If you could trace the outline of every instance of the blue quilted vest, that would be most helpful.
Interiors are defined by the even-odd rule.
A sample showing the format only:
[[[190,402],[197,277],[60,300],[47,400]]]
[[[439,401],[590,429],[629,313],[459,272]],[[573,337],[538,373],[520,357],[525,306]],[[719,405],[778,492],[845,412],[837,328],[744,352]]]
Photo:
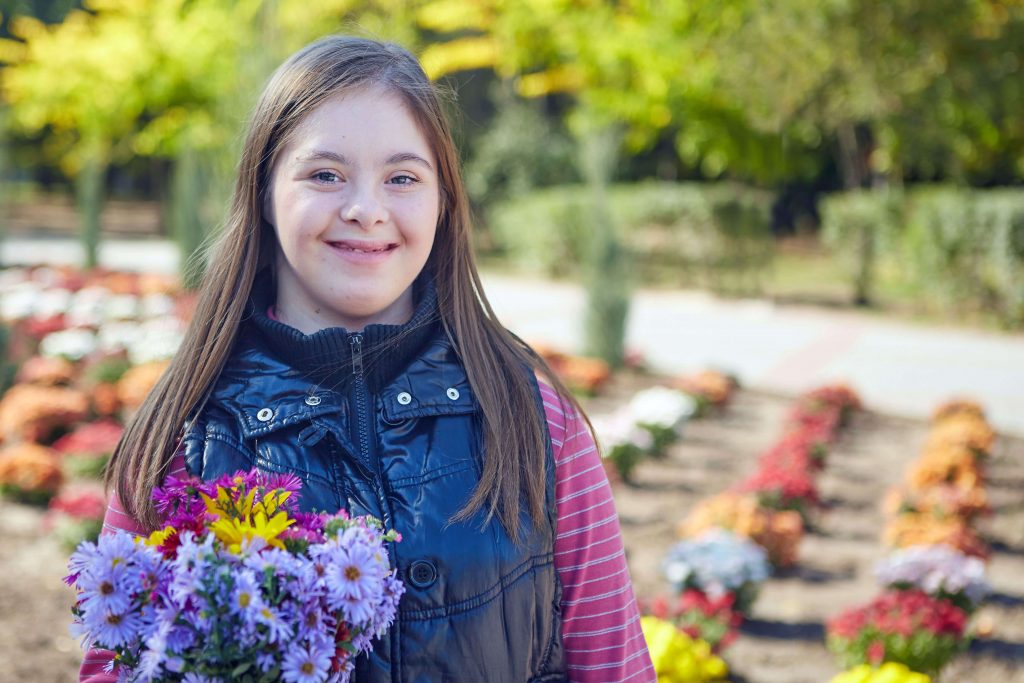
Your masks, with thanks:
[[[297,474],[303,481],[300,505],[304,510],[347,510],[354,515],[372,514],[404,537],[389,548],[391,562],[407,586],[394,625],[369,654],[357,658],[355,680],[361,683],[510,683],[566,681],[560,617],[560,590],[553,562],[555,530],[554,463],[549,440],[547,448],[547,520],[537,526],[523,513],[524,544],[514,545],[496,518],[486,523],[483,512],[465,522],[449,522],[474,491],[481,473],[481,441],[476,403],[463,368],[438,322],[436,296],[431,282],[417,283],[419,303],[412,319],[404,326],[371,325],[358,334],[335,328],[307,336],[264,315],[270,301],[266,285],[256,287],[230,359],[204,407],[186,429],[185,458],[189,472],[206,479],[249,468]],[[543,411],[538,387],[534,386],[538,410]]]

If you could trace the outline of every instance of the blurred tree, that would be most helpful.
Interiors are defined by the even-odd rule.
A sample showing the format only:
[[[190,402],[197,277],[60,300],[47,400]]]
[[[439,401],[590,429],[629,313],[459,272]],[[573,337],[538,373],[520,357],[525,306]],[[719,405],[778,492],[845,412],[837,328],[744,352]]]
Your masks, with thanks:
[[[414,44],[417,35],[413,18],[414,2],[386,3],[374,0],[86,0],[85,10],[72,10],[61,24],[48,25],[31,17],[16,17],[10,24],[15,40],[0,40],[0,60],[9,63],[2,73],[2,93],[11,106],[14,127],[25,133],[50,132],[47,151],[76,182],[87,267],[95,264],[105,171],[109,164],[137,155],[159,156],[175,160],[168,194],[172,207],[166,212],[181,246],[183,266],[189,263],[218,214],[209,205],[224,206],[236,152],[237,133],[246,111],[268,74],[285,56],[317,37],[343,28]],[[185,271],[187,283],[196,283],[198,273],[193,267]]]

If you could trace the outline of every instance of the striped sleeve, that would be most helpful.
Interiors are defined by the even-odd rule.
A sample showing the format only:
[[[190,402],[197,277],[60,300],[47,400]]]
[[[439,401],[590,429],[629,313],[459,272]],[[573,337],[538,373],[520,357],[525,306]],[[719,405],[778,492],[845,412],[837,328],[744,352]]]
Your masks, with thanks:
[[[625,558],[619,523],[611,491],[597,448],[584,420],[571,405],[563,401],[551,387],[542,382],[541,390],[555,457],[556,476],[557,534],[555,545],[555,566],[562,584],[563,638],[570,681],[574,683],[654,683],[656,677],[640,625],[639,614]]]
[[[89,649],[84,656],[79,673],[79,683],[116,683],[118,677],[116,671],[112,671],[113,652],[100,649]],[[146,533],[142,525],[125,511],[117,495],[112,493],[104,518],[102,534],[111,534],[120,530],[139,536]],[[187,473],[183,456],[179,453],[174,456],[168,476],[185,477]]]

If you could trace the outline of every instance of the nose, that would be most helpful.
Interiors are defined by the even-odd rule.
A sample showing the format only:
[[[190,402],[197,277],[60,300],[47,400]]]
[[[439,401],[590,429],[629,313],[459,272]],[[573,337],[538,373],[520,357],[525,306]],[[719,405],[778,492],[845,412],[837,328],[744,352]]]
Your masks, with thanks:
[[[374,188],[360,187],[354,187],[341,208],[341,216],[347,222],[356,223],[365,229],[387,221],[388,213],[386,206],[378,195]]]

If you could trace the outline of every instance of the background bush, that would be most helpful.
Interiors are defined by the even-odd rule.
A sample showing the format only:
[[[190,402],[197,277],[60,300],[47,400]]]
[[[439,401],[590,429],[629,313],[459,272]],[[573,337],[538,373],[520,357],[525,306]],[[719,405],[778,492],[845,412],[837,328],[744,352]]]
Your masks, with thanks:
[[[773,243],[770,228],[772,193],[729,183],[703,184],[697,183],[648,182],[612,185],[608,196],[612,219],[635,264],[652,281],[676,285],[709,287],[718,292],[752,293],[758,291],[763,273],[771,265]],[[492,206],[487,217],[495,255],[509,259],[516,267],[552,276],[574,276],[585,255],[589,218],[587,189],[582,184],[547,188]]]

